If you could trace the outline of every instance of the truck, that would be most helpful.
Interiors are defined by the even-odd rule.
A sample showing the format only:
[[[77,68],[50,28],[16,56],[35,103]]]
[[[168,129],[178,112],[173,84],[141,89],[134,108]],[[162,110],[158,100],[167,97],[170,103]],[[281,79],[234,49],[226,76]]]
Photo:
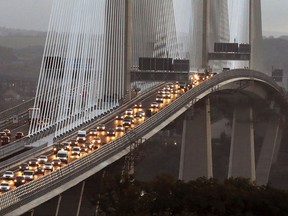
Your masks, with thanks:
[[[68,151],[64,150],[59,150],[57,153],[57,158],[61,160],[61,162],[66,163],[68,163]]]
[[[32,121],[36,123],[39,121],[40,117],[40,108],[29,108],[28,111],[28,122],[30,125]]]

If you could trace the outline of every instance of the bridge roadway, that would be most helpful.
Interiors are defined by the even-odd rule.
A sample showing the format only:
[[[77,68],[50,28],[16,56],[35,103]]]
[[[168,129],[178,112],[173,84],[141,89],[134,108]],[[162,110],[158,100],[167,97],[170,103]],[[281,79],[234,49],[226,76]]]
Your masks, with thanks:
[[[19,187],[14,190],[7,192],[0,197],[0,215],[19,215],[35,207],[79,183],[120,158],[129,153],[131,143],[136,142],[143,142],[155,134],[184,112],[196,102],[211,93],[230,83],[242,80],[250,80],[254,82],[259,82],[272,89],[281,96],[283,91],[280,88],[271,78],[260,72],[240,69],[221,73],[204,82],[188,91],[173,102],[121,137],[105,145],[99,149],[76,160],[61,168],[25,185]]]

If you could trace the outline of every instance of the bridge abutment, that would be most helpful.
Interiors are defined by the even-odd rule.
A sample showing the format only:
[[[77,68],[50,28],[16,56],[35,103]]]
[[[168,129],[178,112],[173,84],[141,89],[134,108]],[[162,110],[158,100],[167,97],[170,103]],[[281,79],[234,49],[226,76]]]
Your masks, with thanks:
[[[233,114],[232,133],[230,151],[228,178],[233,177],[241,177],[248,178],[252,181],[256,181],[255,166],[255,160],[254,137],[253,114],[253,109],[247,105],[242,105],[235,108]]]
[[[197,113],[193,116],[193,110],[189,109],[185,114],[186,115],[184,120],[183,127],[182,143],[181,152],[180,162],[179,179],[186,181],[197,179],[199,177],[205,177],[209,178],[213,177],[212,162],[211,130],[210,107],[210,103],[209,98],[207,98],[203,107],[203,105],[195,111]]]

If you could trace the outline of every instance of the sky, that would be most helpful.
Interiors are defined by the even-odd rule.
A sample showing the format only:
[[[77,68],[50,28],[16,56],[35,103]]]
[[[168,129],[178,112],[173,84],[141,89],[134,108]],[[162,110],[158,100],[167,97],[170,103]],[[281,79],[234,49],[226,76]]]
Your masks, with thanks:
[[[53,0],[0,0],[0,26],[3,27],[21,29],[47,31],[51,10]],[[288,7],[288,0],[262,0],[262,30],[264,36],[272,36],[277,37],[283,35],[288,35],[288,23],[287,25],[288,15],[287,11]]]

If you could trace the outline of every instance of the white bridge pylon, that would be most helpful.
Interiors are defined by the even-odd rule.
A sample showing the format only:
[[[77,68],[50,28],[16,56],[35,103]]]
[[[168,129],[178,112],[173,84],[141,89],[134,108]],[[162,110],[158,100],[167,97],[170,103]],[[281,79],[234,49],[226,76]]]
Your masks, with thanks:
[[[184,58],[190,60],[190,68],[202,68],[203,22],[203,0],[84,0],[54,0],[47,35],[39,77],[35,100],[33,108],[37,108],[40,112],[32,118],[29,130],[29,136],[53,127],[54,137],[65,133],[117,106],[126,99],[131,90],[130,75],[130,67],[138,64],[139,57],[155,57]],[[233,34],[238,31],[237,26],[243,31],[242,25],[236,25],[231,28],[228,23],[236,23],[235,19],[244,22],[241,15],[246,12],[249,1],[244,1],[238,15],[230,16],[234,7],[240,7],[229,0],[221,0],[217,1],[205,0],[209,2],[210,19],[209,44],[208,48],[212,50],[214,42],[230,42]],[[213,62],[212,68],[227,67],[228,62]],[[237,43],[247,43],[248,37],[240,36]],[[127,57],[129,52],[133,53],[131,58]]]

